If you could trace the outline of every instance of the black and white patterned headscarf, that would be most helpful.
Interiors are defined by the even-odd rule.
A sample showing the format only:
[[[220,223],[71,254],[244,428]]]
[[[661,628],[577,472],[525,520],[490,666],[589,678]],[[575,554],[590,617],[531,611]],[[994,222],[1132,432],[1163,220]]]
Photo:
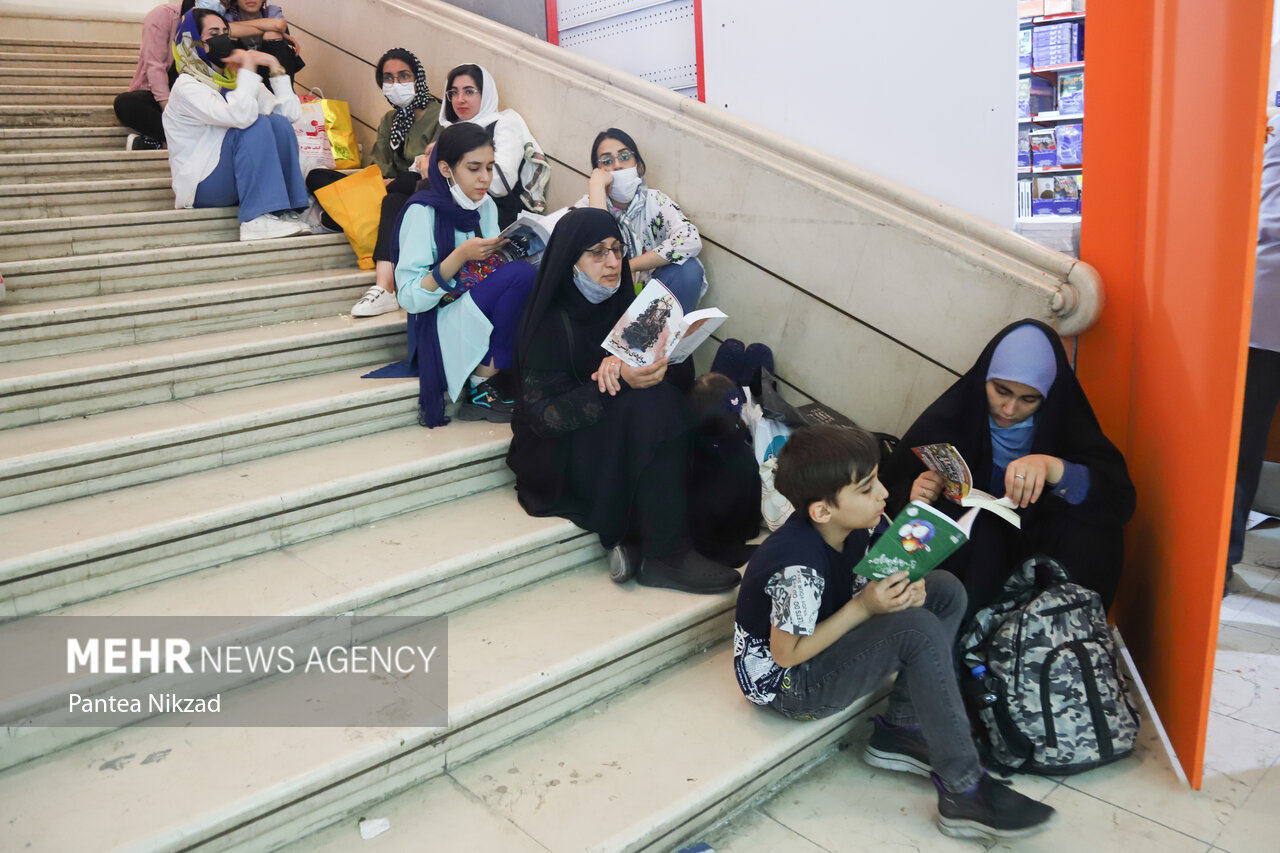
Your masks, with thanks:
[[[375,71],[376,84],[382,86],[383,67],[388,60],[395,59],[405,62],[414,72],[415,96],[408,106],[400,107],[393,105],[396,114],[390,136],[390,145],[393,150],[402,150],[405,139],[414,122],[414,111],[426,109],[432,101],[423,66],[416,56],[406,49],[397,47],[386,52],[379,61]]]

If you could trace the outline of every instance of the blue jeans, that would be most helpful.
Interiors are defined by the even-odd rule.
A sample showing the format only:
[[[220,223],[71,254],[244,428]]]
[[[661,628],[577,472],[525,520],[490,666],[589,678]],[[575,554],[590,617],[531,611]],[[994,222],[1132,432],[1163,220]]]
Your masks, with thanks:
[[[704,292],[704,267],[697,258],[690,258],[684,261],[656,268],[652,271],[651,278],[660,281],[676,296],[684,312],[695,310]]]
[[[247,222],[263,214],[308,208],[309,201],[299,162],[296,136],[292,126],[283,116],[274,113],[259,117],[249,128],[229,128],[224,137],[217,167],[197,187],[194,203],[196,208],[239,206],[238,221]]]
[[[927,743],[931,766],[950,791],[963,791],[979,780],[982,771],[959,689],[952,651],[967,602],[963,584],[946,570],[935,570],[926,576],[926,603],[921,607],[871,617],[813,657],[787,671],[771,706],[792,719],[813,719],[827,716],[848,707],[894,673],[899,674],[890,694],[885,718],[893,725],[918,725]]]

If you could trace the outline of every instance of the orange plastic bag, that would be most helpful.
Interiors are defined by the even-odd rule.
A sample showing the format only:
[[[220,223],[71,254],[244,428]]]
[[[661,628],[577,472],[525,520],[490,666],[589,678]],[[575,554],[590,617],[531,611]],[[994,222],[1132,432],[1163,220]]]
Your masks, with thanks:
[[[363,270],[373,269],[375,265],[372,255],[377,240],[382,201],[386,194],[384,181],[378,166],[373,165],[315,191],[315,196],[329,216],[342,227],[358,259],[358,266]]]

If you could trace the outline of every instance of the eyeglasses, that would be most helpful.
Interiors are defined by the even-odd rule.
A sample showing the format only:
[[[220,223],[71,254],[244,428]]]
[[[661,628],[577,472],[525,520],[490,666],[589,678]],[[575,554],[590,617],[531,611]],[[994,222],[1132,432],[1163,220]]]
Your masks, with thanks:
[[[616,155],[617,162],[624,164],[630,164],[634,160],[635,156],[630,150],[624,149]],[[597,160],[598,165],[606,167],[611,166],[615,161],[614,155],[605,155],[599,157]]]
[[[406,70],[393,74],[389,72],[382,75],[382,81],[384,84],[407,83],[414,81],[414,74],[410,71]]]
[[[473,87],[467,87],[460,90],[455,88],[447,89],[446,95],[450,101],[456,99],[460,94],[469,98],[480,94],[479,90]]]
[[[595,246],[584,250],[584,254],[590,255],[595,262],[604,262],[610,254],[620,261],[624,257],[625,248],[621,243],[608,246]]]

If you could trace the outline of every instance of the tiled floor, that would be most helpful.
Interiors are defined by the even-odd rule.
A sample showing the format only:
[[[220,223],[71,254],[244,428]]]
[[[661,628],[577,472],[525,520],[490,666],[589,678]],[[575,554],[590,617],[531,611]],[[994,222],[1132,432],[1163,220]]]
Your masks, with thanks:
[[[1250,534],[1234,594],[1223,602],[1202,789],[1196,792],[1180,781],[1152,726],[1145,726],[1135,756],[1113,766],[1062,780],[1017,777],[1016,787],[1059,808],[1057,826],[1039,837],[996,847],[1024,851],[1207,853],[1273,853],[1280,850],[1280,524],[1272,523]],[[943,837],[932,824],[936,801],[931,783],[917,776],[871,769],[860,761],[860,747],[833,757],[759,807],[704,839],[718,853],[750,853],[912,849],[920,851],[977,850],[980,844]]]

